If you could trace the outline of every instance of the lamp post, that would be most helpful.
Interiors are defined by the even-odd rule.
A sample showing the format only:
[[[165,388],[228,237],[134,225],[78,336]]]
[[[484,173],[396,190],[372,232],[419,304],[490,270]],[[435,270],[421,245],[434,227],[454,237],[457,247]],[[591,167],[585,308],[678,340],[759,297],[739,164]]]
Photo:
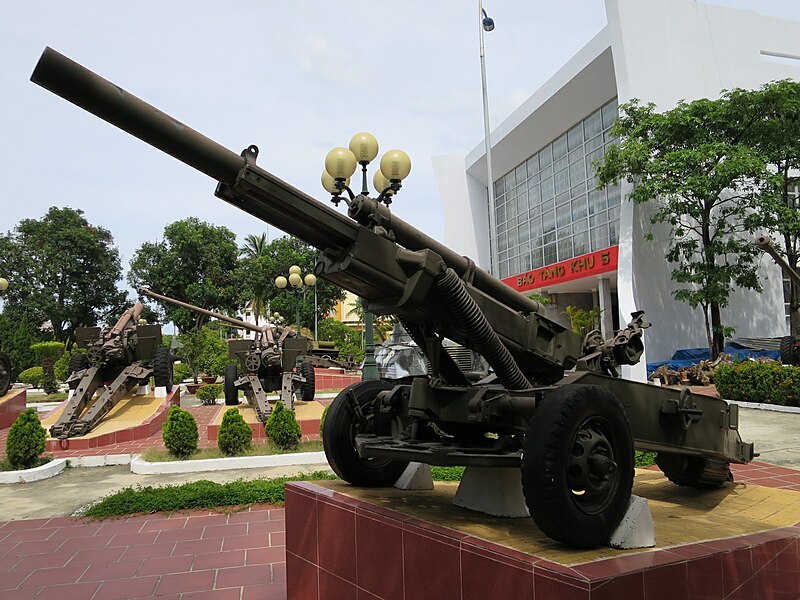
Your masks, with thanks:
[[[370,133],[362,132],[355,135],[350,141],[348,148],[340,147],[332,149],[325,158],[325,167],[321,179],[323,187],[332,194],[331,200],[337,207],[342,200],[349,206],[356,197],[349,186],[350,179],[359,164],[362,168],[362,189],[360,195],[369,197],[367,167],[378,155],[379,147],[377,140]],[[380,167],[373,177],[373,185],[378,195],[376,202],[382,202],[388,207],[402,186],[402,180],[409,175],[411,168],[411,160],[405,152],[396,149],[386,152],[379,162]],[[379,380],[379,373],[374,355],[373,314],[367,310],[365,305],[364,323],[365,331],[365,355],[362,376],[363,380]],[[348,197],[341,197],[346,192]]]
[[[479,31],[480,57],[485,138],[485,150],[487,170],[487,185],[489,212],[490,267],[490,272],[499,277],[499,260],[497,238],[495,195],[493,182],[491,150],[489,114],[484,42],[484,32],[492,31],[495,26],[493,19],[488,16],[482,5],[482,0],[479,0],[479,18],[480,24]]]
[[[296,325],[298,336],[300,333],[300,303],[302,298],[303,300],[309,288],[314,288],[316,293],[316,275],[309,273],[301,277],[301,267],[294,265],[289,268],[289,276],[278,276],[275,280],[275,285],[280,289],[285,289],[289,284],[296,295]],[[316,336],[316,314],[315,316],[315,338]],[[315,301],[315,311],[316,309],[316,299]]]

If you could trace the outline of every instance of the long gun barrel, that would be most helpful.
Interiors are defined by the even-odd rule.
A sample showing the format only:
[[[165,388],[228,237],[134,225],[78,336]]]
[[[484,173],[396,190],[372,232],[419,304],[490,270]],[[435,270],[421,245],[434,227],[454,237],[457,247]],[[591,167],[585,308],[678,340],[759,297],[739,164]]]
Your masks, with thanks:
[[[260,333],[265,331],[269,326],[260,326],[232,317],[212,311],[154,292],[148,288],[140,287],[136,289],[140,293],[161,301],[170,303],[220,320],[231,324],[237,327]]]
[[[136,324],[140,316],[143,309],[143,304],[137,302],[134,306],[126,310],[109,332],[112,336],[116,336],[120,335],[127,325],[131,323]]]
[[[31,77],[32,81],[208,175],[223,184],[232,185],[242,179],[242,172],[249,163],[254,146],[238,155],[52,49],[46,47]],[[259,202],[244,202],[234,197],[218,196],[262,220],[275,224],[288,233],[304,240],[321,250],[346,249],[356,242],[359,228],[355,222],[262,169],[256,171],[261,194]],[[468,276],[476,287],[515,310],[529,313],[542,309],[539,303],[517,292],[474,265],[471,261],[422,233],[381,206],[367,200],[352,207],[349,214],[364,226],[375,211],[390,225],[399,244],[413,251],[429,249],[436,253],[460,276]]]
[[[778,252],[771,239],[768,235],[761,235],[755,242],[760,249],[770,255],[776,263],[783,271],[796,285],[800,286],[800,276],[786,261]]]

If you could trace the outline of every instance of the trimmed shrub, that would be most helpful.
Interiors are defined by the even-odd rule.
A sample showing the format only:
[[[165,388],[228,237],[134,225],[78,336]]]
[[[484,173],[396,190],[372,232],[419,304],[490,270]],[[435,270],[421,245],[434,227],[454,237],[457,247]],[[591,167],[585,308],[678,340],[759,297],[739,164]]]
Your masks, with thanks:
[[[51,341],[34,343],[31,347],[40,357],[43,370],[42,388],[46,393],[51,394],[57,392],[58,388],[54,372],[54,364],[56,360],[62,353],[64,346],[63,342]]]
[[[230,456],[240,454],[250,446],[252,439],[252,431],[249,425],[245,421],[238,409],[239,408],[231,407],[225,412],[218,433],[218,447],[223,454]]]
[[[205,405],[211,405],[215,404],[216,400],[221,397],[223,390],[223,386],[220,384],[205,384],[198,388],[195,394],[198,399]]]
[[[162,431],[162,437],[168,451],[175,456],[179,458],[187,458],[197,450],[198,444],[198,430],[196,422],[192,414],[174,404],[170,409]]]
[[[40,423],[37,412],[34,408],[28,408],[21,413],[11,427],[9,431],[6,443],[6,456],[11,466],[18,470],[37,466],[41,454],[45,449],[46,432]]]
[[[179,383],[188,379],[192,377],[192,373],[190,368],[184,363],[180,362],[173,363],[173,378],[174,382]]]
[[[294,412],[286,409],[280,400],[278,400],[272,412],[269,416],[265,425],[265,431],[269,441],[284,450],[291,450],[298,446],[301,435],[301,430],[299,425],[296,420]]]
[[[323,432],[325,420],[327,416],[328,410],[330,405],[327,405],[323,410],[320,420],[319,433],[321,439],[323,436]]]
[[[714,374],[714,382],[721,397],[729,400],[795,406],[800,406],[800,367],[784,365],[777,361],[762,362],[744,361],[718,367]]]
[[[43,377],[43,368],[40,366],[36,366],[25,370],[20,373],[17,378],[19,382],[30,385],[39,389],[42,385]]]

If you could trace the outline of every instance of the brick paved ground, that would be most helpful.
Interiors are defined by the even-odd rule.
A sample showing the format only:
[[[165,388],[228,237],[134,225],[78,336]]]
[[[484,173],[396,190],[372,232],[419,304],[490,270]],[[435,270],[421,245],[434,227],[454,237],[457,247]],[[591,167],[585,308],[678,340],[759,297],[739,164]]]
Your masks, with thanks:
[[[152,515],[96,522],[63,518],[0,522],[0,600],[113,600],[157,597],[167,600],[277,600],[286,598],[284,510],[268,505],[256,505],[249,510],[228,515],[203,511],[194,511],[170,516]]]

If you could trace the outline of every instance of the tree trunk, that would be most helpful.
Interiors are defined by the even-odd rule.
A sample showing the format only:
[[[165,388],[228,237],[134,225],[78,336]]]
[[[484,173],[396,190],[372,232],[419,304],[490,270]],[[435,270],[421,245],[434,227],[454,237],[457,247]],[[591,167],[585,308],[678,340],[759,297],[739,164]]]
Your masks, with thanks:
[[[702,308],[706,333],[707,343],[710,350],[713,345],[712,332],[711,326],[709,320],[709,307],[703,303]]]
[[[711,337],[712,341],[711,350],[711,354],[712,360],[716,359],[723,351],[724,347],[724,336],[722,330],[722,324],[719,304],[715,302],[709,303],[711,322]]]

